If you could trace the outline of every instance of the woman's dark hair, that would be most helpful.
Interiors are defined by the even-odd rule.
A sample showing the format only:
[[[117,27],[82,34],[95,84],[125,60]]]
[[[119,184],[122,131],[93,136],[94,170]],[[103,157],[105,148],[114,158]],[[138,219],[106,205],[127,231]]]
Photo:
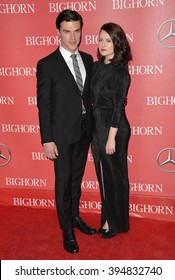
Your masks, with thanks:
[[[60,13],[58,15],[56,19],[56,26],[58,30],[60,30],[61,24],[64,21],[70,22],[71,21],[80,21],[80,25],[82,30],[83,24],[83,20],[80,14],[75,11],[74,11],[67,9],[68,10],[64,10]]]
[[[121,27],[121,26],[115,23],[110,22],[105,24],[100,28],[100,32],[99,33],[103,30],[108,33],[113,43],[114,47],[114,56],[110,61],[114,64],[128,64],[128,62],[132,60],[131,48],[127,39],[124,31]],[[100,53],[98,48],[97,55],[98,59],[104,60],[104,58]]]

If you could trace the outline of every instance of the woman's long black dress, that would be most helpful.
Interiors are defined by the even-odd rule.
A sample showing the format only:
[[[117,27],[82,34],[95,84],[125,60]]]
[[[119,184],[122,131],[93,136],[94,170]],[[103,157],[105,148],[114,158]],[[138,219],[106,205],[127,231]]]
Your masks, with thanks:
[[[127,160],[127,155],[128,143],[130,136],[130,125],[127,119],[125,112],[126,99],[130,82],[130,77],[127,66],[123,65],[118,65],[106,64],[102,61],[94,62],[91,89],[93,100],[94,116],[95,124],[94,135],[92,143],[92,150],[98,181],[99,181],[102,204],[101,227],[107,219],[110,231],[117,233],[125,232],[129,230],[129,186]],[[106,155],[105,148],[110,127],[119,128],[116,137],[116,152],[112,155]]]

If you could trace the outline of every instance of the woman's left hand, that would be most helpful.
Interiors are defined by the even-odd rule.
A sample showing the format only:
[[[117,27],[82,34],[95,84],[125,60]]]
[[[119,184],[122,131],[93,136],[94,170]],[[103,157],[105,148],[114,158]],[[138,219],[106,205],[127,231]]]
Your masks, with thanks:
[[[106,145],[106,154],[107,154],[111,155],[115,153],[115,145],[116,147],[115,143],[115,139],[112,139],[108,138]]]

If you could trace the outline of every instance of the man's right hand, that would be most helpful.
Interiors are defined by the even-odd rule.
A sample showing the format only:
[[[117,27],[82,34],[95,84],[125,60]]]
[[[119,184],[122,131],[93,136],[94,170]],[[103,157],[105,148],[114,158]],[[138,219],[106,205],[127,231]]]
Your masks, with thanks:
[[[58,155],[58,151],[57,147],[54,142],[47,142],[49,143],[44,143],[43,145],[44,153],[47,158],[51,160],[53,160],[57,158],[59,154]]]

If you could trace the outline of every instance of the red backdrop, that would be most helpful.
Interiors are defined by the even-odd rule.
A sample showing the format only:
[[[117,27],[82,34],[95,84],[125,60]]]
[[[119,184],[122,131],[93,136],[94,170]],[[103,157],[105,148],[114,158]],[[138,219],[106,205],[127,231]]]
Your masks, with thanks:
[[[1,39],[0,80],[1,89],[0,98],[0,205],[7,205],[22,206],[51,209],[55,207],[54,194],[54,183],[53,164],[44,157],[40,140],[37,108],[36,107],[36,64],[38,60],[56,49],[59,44],[55,24],[56,15],[64,9],[70,8],[79,12],[84,17],[84,25],[81,50],[91,53],[96,61],[97,39],[100,26],[106,22],[113,21],[121,25],[126,33],[133,52],[133,61],[130,67],[130,72],[132,81],[128,98],[127,113],[132,129],[132,136],[129,144],[128,159],[130,186],[130,214],[136,216],[175,221],[175,131],[174,127],[175,111],[174,70],[175,52],[175,38],[174,34],[175,26],[175,9],[174,0],[135,0],[55,1],[30,0],[26,1],[12,0],[0,4],[0,20],[1,26],[0,35]],[[91,150],[89,150],[87,165],[82,184],[81,211],[100,213],[101,206],[98,183],[96,178]]]

